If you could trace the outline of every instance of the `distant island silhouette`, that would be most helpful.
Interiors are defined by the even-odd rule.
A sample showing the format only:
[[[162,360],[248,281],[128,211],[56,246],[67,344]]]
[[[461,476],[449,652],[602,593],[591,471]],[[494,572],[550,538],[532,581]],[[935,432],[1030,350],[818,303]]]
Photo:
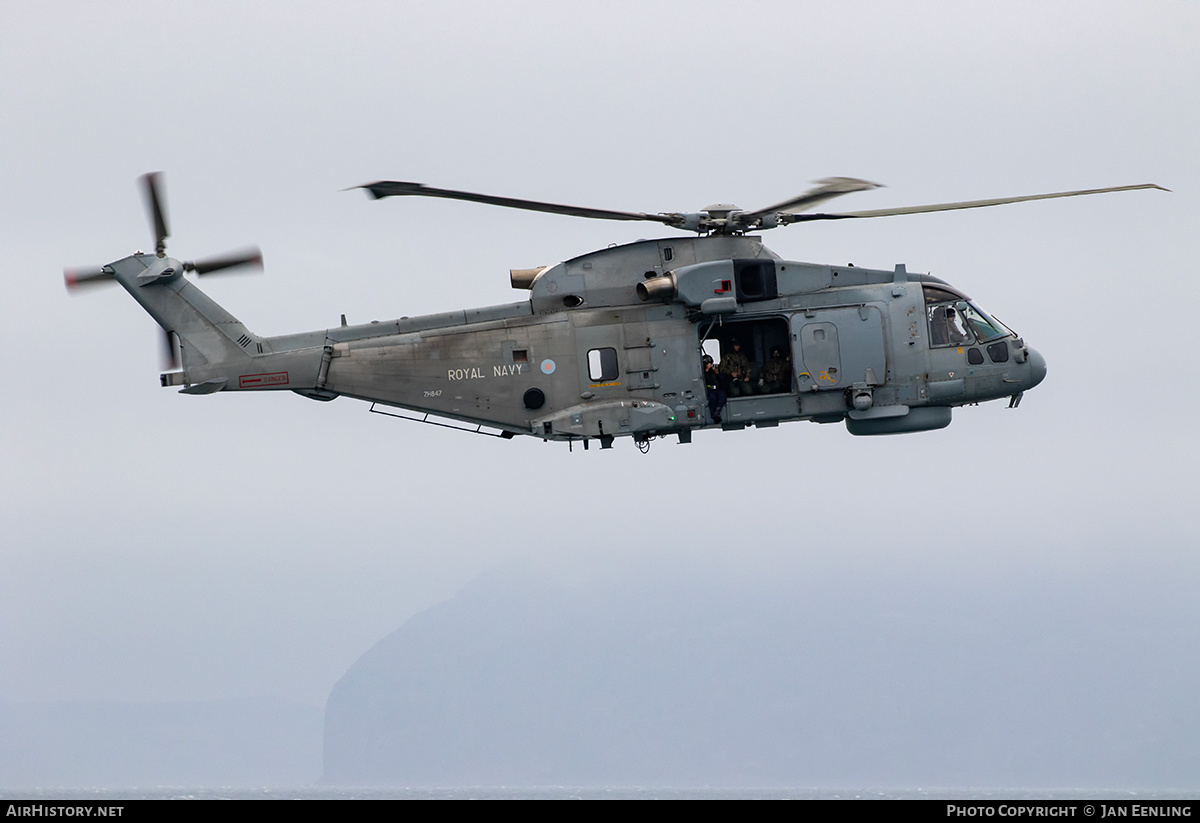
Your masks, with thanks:
[[[1174,671],[1144,671],[1171,652],[1138,639],[1188,609],[1186,586],[1132,576],[1122,584],[1130,588],[1160,587],[1156,615],[1129,615],[1121,603],[1092,599],[1098,577],[1111,592],[1115,570],[990,572],[905,563],[898,559],[871,567],[797,562],[784,569],[751,573],[720,564],[645,563],[587,573],[543,563],[510,566],[480,578],[446,602],[417,615],[362,656],[336,685],[327,704],[323,781],[351,785],[966,786],[1193,786],[1200,771],[1200,716],[1192,690],[1200,679],[1193,644]],[[1113,648],[1139,650],[1119,660],[1109,657]],[[1154,602],[1144,591],[1133,602]]]

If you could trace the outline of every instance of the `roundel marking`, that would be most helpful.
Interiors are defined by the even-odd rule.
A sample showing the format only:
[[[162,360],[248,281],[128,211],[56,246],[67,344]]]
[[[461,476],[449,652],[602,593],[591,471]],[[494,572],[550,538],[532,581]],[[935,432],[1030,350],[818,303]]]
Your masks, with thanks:
[[[542,360],[541,369],[543,373],[548,375],[553,373],[556,369],[556,365],[554,361],[550,359]]]

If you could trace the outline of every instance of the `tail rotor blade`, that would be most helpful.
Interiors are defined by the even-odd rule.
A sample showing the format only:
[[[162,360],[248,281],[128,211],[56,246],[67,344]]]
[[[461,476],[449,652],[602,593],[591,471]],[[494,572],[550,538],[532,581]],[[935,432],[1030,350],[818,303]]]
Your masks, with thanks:
[[[74,291],[78,288],[103,284],[114,279],[113,272],[104,268],[92,268],[88,269],[64,269],[64,281],[68,291]]]
[[[257,248],[252,248],[232,253],[219,257],[214,257],[201,260],[184,262],[184,271],[192,271],[201,276],[215,273],[224,270],[247,265],[251,265],[261,269],[263,265],[263,257],[261,251]]]
[[[155,233],[156,251],[161,258],[165,252],[165,241],[169,234],[163,201],[160,195],[160,173],[155,172],[143,175],[142,180],[148,207],[150,211]]]

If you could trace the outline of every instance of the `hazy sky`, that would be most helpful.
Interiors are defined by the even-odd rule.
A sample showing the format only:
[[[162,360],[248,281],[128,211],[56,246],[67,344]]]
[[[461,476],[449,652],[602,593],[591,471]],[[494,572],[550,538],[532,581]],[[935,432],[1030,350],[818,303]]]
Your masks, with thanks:
[[[534,551],[618,564],[629,554],[719,555],[758,571],[799,552],[834,565],[962,570],[1114,569],[1099,597],[1121,598],[1122,567],[1197,577],[1197,380],[1193,316],[1200,305],[1200,7],[1191,2],[815,3],[60,3],[0,3],[0,244],[5,260],[0,325],[6,362],[0,416],[0,700],[170,700],[272,695],[321,705],[341,672],[377,640],[482,572]],[[583,205],[652,212],[694,210],[717,200],[758,208],[804,190],[814,178],[848,174],[888,185],[837,202],[858,209],[1150,182],[1174,189],[773,231],[764,240],[786,259],[927,270],[963,289],[1045,355],[1050,375],[1014,412],[999,403],[958,410],[948,430],[882,439],[854,439],[841,427],[796,423],[761,431],[699,434],[688,447],[661,440],[643,457],[627,438],[602,454],[524,438],[502,441],[384,419],[352,399],[320,405],[289,393],[190,397],[159,387],[158,327],[117,287],[68,297],[62,267],[105,263],[154,244],[135,178],[163,170],[175,256],[190,259],[259,243],[266,273],[206,282],[203,288],[256,332],[267,335],[358,322],[521,300],[507,273],[658,233],[655,229],[430,200],[373,201],[343,188],[384,178]]]

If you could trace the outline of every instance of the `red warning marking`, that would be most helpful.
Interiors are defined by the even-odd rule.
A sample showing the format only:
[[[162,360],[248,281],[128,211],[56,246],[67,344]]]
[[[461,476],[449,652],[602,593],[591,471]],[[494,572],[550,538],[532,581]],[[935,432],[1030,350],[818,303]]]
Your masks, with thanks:
[[[289,381],[288,372],[283,372],[252,375],[247,375],[239,377],[239,388],[255,388],[269,386],[287,385]]]

